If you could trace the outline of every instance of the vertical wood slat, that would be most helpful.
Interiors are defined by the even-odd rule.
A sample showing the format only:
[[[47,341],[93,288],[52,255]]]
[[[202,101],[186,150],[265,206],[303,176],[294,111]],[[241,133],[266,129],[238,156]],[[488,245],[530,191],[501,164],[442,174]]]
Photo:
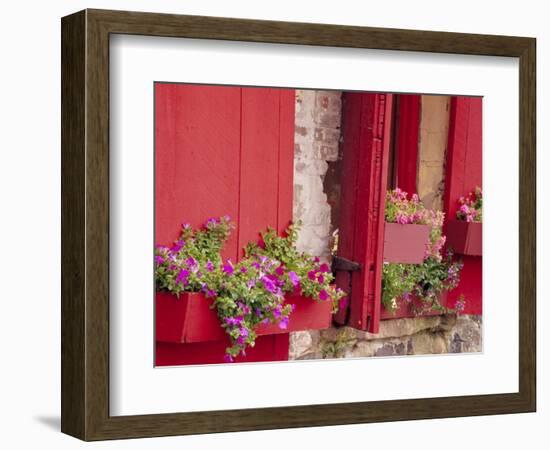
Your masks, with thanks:
[[[383,259],[384,225],[384,215],[391,132],[391,123],[393,96],[389,94],[346,93],[344,112],[344,150],[342,194],[341,205],[339,255],[361,264],[362,270],[352,273],[349,312],[340,311],[336,319],[341,323],[349,313],[347,322],[350,326],[376,333],[379,327],[381,296],[381,279]],[[350,291],[346,280],[347,273],[338,273],[337,282],[340,288]]]
[[[342,100],[342,143],[343,149],[342,172],[341,180],[342,180],[338,226],[339,231],[337,255],[352,261],[354,256],[355,226],[354,218],[357,202],[356,189],[358,174],[357,168],[360,150],[360,137],[362,114],[362,98],[360,94],[344,93]],[[351,302],[356,300],[351,296],[352,282],[352,276],[350,272],[340,271],[336,273],[336,285],[348,293],[347,301],[341,305],[334,317],[335,321],[342,325],[347,324]]]
[[[390,144],[393,95],[389,94],[375,94],[371,101],[366,103],[368,121],[363,121],[364,128],[363,133],[366,143],[370,148],[370,155],[363,152],[360,164],[360,170],[365,167],[370,177],[363,176],[359,177],[358,196],[369,196],[367,208],[361,208],[356,217],[356,252],[359,251],[359,259],[364,268],[363,272],[362,289],[363,301],[360,308],[352,308],[350,316],[350,324],[356,323],[362,328],[376,334],[379,330],[381,299],[385,213],[385,204]]]
[[[410,194],[417,193],[418,154],[420,125],[421,99],[421,95],[399,95],[397,118],[396,140],[395,144],[397,156],[397,181],[396,186]]]
[[[242,248],[250,241],[258,241],[260,232],[264,231],[267,227],[277,229],[279,185],[280,178],[279,169],[279,120],[280,94],[278,89],[254,88],[242,88],[241,93],[241,137],[240,176],[235,182],[239,184],[238,251],[238,257],[242,256]],[[292,178],[284,181],[292,185]]]
[[[476,186],[482,186],[482,99],[477,97],[468,97],[458,96],[451,99],[449,126],[449,137],[447,154],[444,205],[447,220],[455,220],[458,207],[458,199],[474,190]],[[448,294],[448,306],[453,307],[459,297],[463,295],[466,301],[465,314],[482,314],[482,258],[473,256],[463,256],[464,264],[459,285]]]
[[[170,245],[179,235],[182,222],[187,222],[193,227],[200,227],[208,218],[229,215],[235,221],[239,215],[239,182],[241,134],[240,129],[241,89],[236,87],[206,86],[166,83],[156,83],[155,88],[155,244]],[[224,257],[236,261],[239,249],[236,233],[232,233],[223,252]]]
[[[277,218],[277,229],[280,234],[285,230],[291,221],[293,216],[293,190],[294,168],[294,138],[295,116],[295,89],[279,89],[280,98],[279,121],[279,172]]]

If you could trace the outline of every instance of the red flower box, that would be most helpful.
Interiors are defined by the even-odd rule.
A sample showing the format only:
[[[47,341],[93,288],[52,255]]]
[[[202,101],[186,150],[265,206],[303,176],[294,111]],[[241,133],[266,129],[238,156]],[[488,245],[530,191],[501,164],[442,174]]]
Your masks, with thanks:
[[[400,224],[385,222],[384,245],[384,261],[395,263],[421,264],[423,262],[427,244],[429,243],[429,237],[430,229],[428,225],[414,224]]]
[[[162,342],[185,343],[225,340],[227,335],[221,326],[215,308],[211,308],[213,300],[206,298],[202,293],[182,293],[179,298],[169,292],[157,292],[155,321],[156,325],[156,340]],[[295,308],[290,316],[287,329],[282,329],[276,324],[261,324],[256,329],[257,336],[268,335],[315,329],[324,329],[330,327],[332,316],[332,301],[317,301],[310,298],[290,294],[285,300],[286,304],[294,304]]]
[[[391,319],[430,316],[443,314],[444,312],[436,310],[430,310],[421,314],[415,313],[415,309],[421,309],[423,304],[422,300],[413,295],[410,302],[399,300],[400,307],[393,313],[385,309],[385,308],[382,304],[381,307],[380,319],[383,320]],[[444,290],[439,295],[439,303],[445,308],[447,304],[448,291]]]
[[[447,241],[447,246],[456,253],[464,255],[477,256],[482,256],[482,223],[476,222],[469,222],[454,220],[448,222],[446,231]]]

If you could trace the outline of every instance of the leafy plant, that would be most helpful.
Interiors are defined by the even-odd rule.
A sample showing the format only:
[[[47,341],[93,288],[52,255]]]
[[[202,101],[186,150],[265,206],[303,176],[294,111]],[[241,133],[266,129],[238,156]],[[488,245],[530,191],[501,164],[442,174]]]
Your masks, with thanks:
[[[298,251],[295,246],[300,224],[291,224],[283,237],[278,236],[272,228],[261,234],[262,244],[250,243],[246,246],[244,258],[235,263],[230,260],[222,261],[221,252],[233,226],[228,216],[219,219],[213,218],[208,220],[202,229],[194,230],[188,225],[182,225],[181,235],[172,247],[158,246],[155,255],[157,290],[166,290],[178,296],[183,292],[201,292],[211,299],[222,326],[231,339],[232,345],[226,349],[226,360],[231,361],[239,354],[245,354],[246,347],[254,345],[256,337],[255,328],[262,323],[276,323],[282,330],[287,328],[293,305],[284,303],[286,293],[299,293],[316,301],[332,301],[334,305],[347,294],[332,286],[333,277],[327,264],[321,263],[319,259]]]
[[[460,206],[457,211],[456,216],[458,220],[462,220],[468,222],[482,222],[482,208],[483,204],[482,191],[480,187],[476,187],[474,191],[469,193],[466,197],[461,197],[458,202]]]

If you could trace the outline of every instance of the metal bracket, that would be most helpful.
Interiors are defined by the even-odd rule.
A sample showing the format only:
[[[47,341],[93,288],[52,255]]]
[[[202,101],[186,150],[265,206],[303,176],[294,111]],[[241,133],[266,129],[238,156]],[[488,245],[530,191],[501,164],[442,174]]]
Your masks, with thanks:
[[[362,266],[358,263],[339,256],[334,256],[332,260],[332,272],[340,271],[344,271],[351,272],[358,271],[362,270]]]

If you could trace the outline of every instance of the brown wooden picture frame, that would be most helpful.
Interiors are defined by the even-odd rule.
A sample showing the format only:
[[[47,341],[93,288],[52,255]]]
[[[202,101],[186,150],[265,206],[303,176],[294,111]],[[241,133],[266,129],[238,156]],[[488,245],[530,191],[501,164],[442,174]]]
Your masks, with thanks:
[[[86,10],[62,18],[62,356],[62,405],[61,427],[63,432],[85,440],[128,438],[300,427],[527,412],[536,410],[536,156],[536,81],[536,40],[532,38],[344,26],[99,10]],[[129,416],[109,416],[109,38],[110,34],[123,34],[374,49],[512,57],[519,58],[520,101],[519,176],[519,393],[280,407],[252,409]]]

